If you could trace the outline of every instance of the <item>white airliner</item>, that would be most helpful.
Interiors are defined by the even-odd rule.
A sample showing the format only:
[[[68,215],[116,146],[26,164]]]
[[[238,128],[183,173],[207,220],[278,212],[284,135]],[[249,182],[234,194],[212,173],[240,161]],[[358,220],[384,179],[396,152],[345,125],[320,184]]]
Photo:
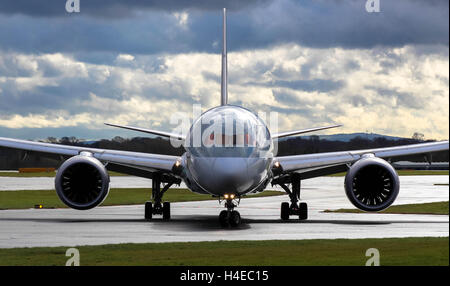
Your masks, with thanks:
[[[205,112],[194,121],[187,135],[178,134],[127,126],[108,124],[114,126],[182,140],[185,152],[181,157],[155,154],[69,146],[4,138],[0,138],[0,146],[31,151],[58,154],[71,157],[60,166],[56,175],[55,184],[56,191],[61,201],[71,208],[82,210],[90,209],[101,204],[108,194],[110,180],[107,170],[111,170],[152,179],[152,201],[145,203],[145,219],[152,219],[153,215],[162,215],[163,219],[170,219],[170,203],[162,200],[165,192],[174,184],[179,184],[182,180],[192,192],[213,196],[224,202],[226,209],[219,214],[219,221],[224,226],[238,226],[241,221],[240,214],[234,209],[239,203],[241,197],[247,194],[263,191],[269,183],[281,186],[290,197],[290,202],[281,203],[281,220],[288,220],[292,214],[301,219],[307,219],[307,204],[300,201],[301,180],[346,171],[345,189],[348,199],[358,208],[365,211],[379,211],[391,206],[399,192],[399,178],[395,170],[385,159],[412,154],[425,154],[449,149],[449,142],[445,141],[384,148],[288,156],[276,156],[273,152],[273,139],[336,127],[336,125],[271,134],[264,122],[254,113],[242,107],[227,104],[227,91],[226,11],[224,8],[223,24],[222,80],[221,87],[221,105]]]

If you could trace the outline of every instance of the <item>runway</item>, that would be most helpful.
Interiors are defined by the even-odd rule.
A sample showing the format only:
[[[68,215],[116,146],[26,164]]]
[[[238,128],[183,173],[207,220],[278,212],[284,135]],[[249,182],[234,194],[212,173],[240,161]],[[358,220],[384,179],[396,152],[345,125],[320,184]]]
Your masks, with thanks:
[[[243,199],[238,209],[243,219],[242,225],[236,229],[222,229],[218,223],[218,214],[224,208],[215,201],[172,203],[172,221],[163,221],[158,218],[147,222],[143,218],[144,206],[126,206],[100,207],[87,211],[79,211],[70,209],[12,210],[0,211],[0,248],[47,246],[63,246],[72,247],[80,245],[95,245],[117,243],[140,243],[163,242],[236,240],[261,240],[363,238],[443,236],[449,236],[449,215],[361,214],[323,213],[324,209],[354,208],[346,198],[343,187],[343,178],[324,177],[303,181],[302,200],[307,202],[309,207],[309,219],[305,221],[297,221],[293,216],[289,222],[280,221],[280,203],[288,200],[287,195],[272,197]],[[438,184],[448,184],[449,176],[400,176],[401,188],[396,204],[418,203],[437,201],[449,201],[449,188]]]

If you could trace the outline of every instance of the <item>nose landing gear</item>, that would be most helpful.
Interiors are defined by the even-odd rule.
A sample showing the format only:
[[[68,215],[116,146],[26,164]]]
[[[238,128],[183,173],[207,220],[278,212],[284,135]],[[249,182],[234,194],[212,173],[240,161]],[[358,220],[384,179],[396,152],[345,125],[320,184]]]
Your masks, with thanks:
[[[219,215],[219,221],[222,227],[226,227],[230,226],[232,227],[236,227],[240,225],[241,221],[240,213],[237,211],[232,210],[234,211],[223,210]]]
[[[219,217],[219,221],[221,226],[224,227],[236,227],[240,225],[241,223],[241,217],[239,212],[234,210],[235,207],[239,204],[240,198],[236,205],[234,202],[234,195],[225,195],[224,198],[226,199],[225,206],[227,209],[220,212]]]

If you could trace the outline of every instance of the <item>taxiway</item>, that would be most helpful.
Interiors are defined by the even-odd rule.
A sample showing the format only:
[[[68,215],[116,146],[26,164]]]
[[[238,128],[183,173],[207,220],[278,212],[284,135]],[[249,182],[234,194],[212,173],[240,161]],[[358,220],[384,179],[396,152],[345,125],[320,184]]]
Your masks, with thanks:
[[[80,211],[69,209],[46,209],[4,210],[0,211],[0,248],[48,246],[62,246],[95,245],[119,243],[140,243],[196,241],[246,240],[326,239],[347,238],[421,237],[426,236],[449,236],[449,215],[417,215],[369,213],[361,214],[335,213],[323,213],[324,209],[353,208],[344,193],[342,177],[325,177],[303,181],[302,200],[307,202],[309,207],[309,220],[299,221],[293,217],[288,222],[280,221],[280,203],[288,200],[286,195],[274,197],[254,198],[243,199],[238,209],[243,219],[242,225],[235,229],[224,229],[219,226],[218,215],[223,208],[215,201],[172,203],[172,220],[163,222],[159,217],[149,222],[143,219],[144,206],[123,206],[101,207],[86,211]],[[448,184],[449,176],[401,176],[401,189],[396,204],[418,203],[449,200],[449,186],[435,184]]]

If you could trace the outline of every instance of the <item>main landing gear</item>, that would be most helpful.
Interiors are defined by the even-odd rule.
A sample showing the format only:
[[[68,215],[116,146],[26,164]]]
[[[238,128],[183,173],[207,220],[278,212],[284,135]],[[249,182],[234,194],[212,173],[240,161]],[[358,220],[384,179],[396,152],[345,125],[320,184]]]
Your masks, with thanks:
[[[274,184],[280,185],[290,197],[290,204],[287,202],[283,202],[281,205],[281,219],[285,221],[289,219],[291,215],[295,215],[299,217],[300,220],[306,220],[308,217],[308,210],[306,202],[300,202],[300,196],[301,182],[299,174],[293,174],[289,177],[292,187],[292,191],[285,185],[290,181],[285,179],[275,181]]]
[[[152,179],[152,201],[147,201],[145,204],[145,219],[152,219],[153,215],[162,215],[163,220],[169,220],[171,216],[170,207],[170,202],[162,202],[162,198],[164,194],[175,182],[171,181],[167,182],[161,190],[161,175],[156,173]]]
[[[234,210],[234,208],[238,205],[240,200],[240,198],[236,205],[234,201],[235,195],[233,194],[225,194],[224,197],[225,201],[226,199],[225,206],[227,209],[220,212],[219,217],[219,221],[221,226],[224,227],[229,227],[227,226],[235,227],[239,226],[241,222],[241,217],[239,212]]]

